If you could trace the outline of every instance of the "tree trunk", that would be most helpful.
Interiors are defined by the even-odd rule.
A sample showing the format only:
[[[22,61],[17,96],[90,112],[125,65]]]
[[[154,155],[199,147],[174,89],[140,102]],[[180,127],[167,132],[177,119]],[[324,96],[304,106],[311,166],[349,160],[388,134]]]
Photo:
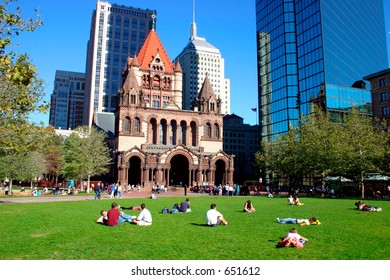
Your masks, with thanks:
[[[90,191],[90,173],[88,173],[87,189],[87,193],[91,192]]]
[[[363,172],[361,172],[361,179],[360,177],[361,183],[360,181],[361,185],[361,189],[362,193],[361,197],[364,198],[364,192],[365,190],[364,185],[364,181]]]

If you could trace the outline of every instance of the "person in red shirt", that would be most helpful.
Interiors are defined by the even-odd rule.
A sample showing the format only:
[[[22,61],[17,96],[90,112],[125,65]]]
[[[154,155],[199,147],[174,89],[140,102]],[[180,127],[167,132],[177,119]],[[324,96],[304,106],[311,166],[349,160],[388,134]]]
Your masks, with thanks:
[[[111,205],[111,209],[107,212],[107,221],[106,225],[109,226],[115,226],[122,222],[131,222],[133,218],[133,217],[120,212],[117,208],[117,205],[114,201]]]

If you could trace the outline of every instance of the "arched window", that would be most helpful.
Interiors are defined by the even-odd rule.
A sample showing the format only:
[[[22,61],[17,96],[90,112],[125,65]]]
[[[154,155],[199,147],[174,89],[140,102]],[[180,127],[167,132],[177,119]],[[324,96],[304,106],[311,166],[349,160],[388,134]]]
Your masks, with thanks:
[[[167,143],[167,121],[164,119],[160,121],[160,143],[164,145],[168,144]]]
[[[125,117],[124,122],[124,124],[123,131],[128,132],[130,132],[130,119],[129,117]]]
[[[170,140],[170,144],[172,145],[176,145],[177,143],[177,122],[174,120],[172,120],[171,123],[171,127]]]
[[[191,122],[191,126],[190,124],[191,130],[191,145],[193,146],[197,146],[197,129],[196,124],[195,122]]]
[[[140,132],[140,120],[137,116],[134,120],[134,134],[139,134]]]
[[[219,128],[218,124],[214,124],[214,132],[213,136],[218,139],[219,137]]]
[[[130,102],[132,104],[136,104],[136,95],[135,94],[131,94],[130,99],[131,99]]]
[[[185,121],[182,121],[180,124],[180,139],[182,144],[187,145],[186,141],[187,129],[187,125]]]
[[[156,89],[160,88],[160,76],[156,75],[153,77],[153,88],[158,88]]]
[[[205,132],[206,137],[211,138],[211,127],[210,123],[206,123],[206,127]]]
[[[153,100],[152,103],[152,108],[159,108],[160,102],[157,100]]]
[[[150,124],[150,128],[149,132],[151,133],[150,137],[151,137],[150,139],[152,143],[153,144],[157,144],[157,123],[156,119],[152,118],[154,119],[151,119]]]

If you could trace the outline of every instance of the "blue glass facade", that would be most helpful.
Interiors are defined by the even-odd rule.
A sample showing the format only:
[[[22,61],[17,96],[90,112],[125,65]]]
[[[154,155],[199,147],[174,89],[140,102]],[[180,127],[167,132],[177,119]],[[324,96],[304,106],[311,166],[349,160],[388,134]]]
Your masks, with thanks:
[[[318,99],[322,88],[325,94],[326,108],[332,110],[346,110],[352,106],[360,106],[369,113],[367,104],[371,103],[370,92],[366,90],[351,88],[354,83],[366,75],[387,68],[387,56],[383,6],[382,0],[365,1],[361,0],[346,1],[340,0],[256,0],[256,19],[258,59],[259,117],[263,140],[270,140],[276,135],[286,132],[290,125],[297,125],[299,114],[307,114],[313,109],[312,101]]]

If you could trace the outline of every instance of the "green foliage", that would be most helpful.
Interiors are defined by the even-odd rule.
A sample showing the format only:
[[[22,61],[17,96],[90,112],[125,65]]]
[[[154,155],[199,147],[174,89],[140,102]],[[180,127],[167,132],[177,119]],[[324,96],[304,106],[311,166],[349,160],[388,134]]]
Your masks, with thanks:
[[[19,118],[24,117],[28,114],[37,109],[43,111],[47,110],[47,104],[39,104],[44,95],[42,89],[43,81],[37,77],[36,67],[32,64],[28,55],[24,54],[20,55],[13,50],[8,50],[13,44],[14,37],[25,31],[34,31],[36,27],[42,24],[38,15],[37,19],[27,19],[23,18],[21,10],[19,6],[13,8],[13,4],[17,2],[16,0],[3,0],[0,6],[0,120],[3,122],[11,118]]]
[[[191,197],[191,207],[194,212],[183,214],[160,214],[162,207],[172,207],[174,203],[179,203],[185,197],[159,198],[155,200],[143,198],[122,199],[116,202],[123,206],[146,204],[153,217],[153,225],[149,227],[142,227],[125,223],[115,227],[109,227],[95,223],[101,209],[109,209],[112,199],[70,202],[3,204],[0,208],[2,235],[0,242],[0,259],[9,260],[189,260],[389,260],[389,250],[388,237],[390,233],[388,223],[390,216],[390,201],[372,201],[368,203],[383,208],[383,212],[363,212],[355,209],[354,200],[340,199],[300,198],[306,204],[302,207],[288,206],[285,198],[249,197],[258,211],[254,213],[244,213],[241,208],[248,197]],[[295,225],[277,224],[274,218],[297,217],[306,218],[315,215],[323,224],[316,226],[298,227],[298,232],[310,240],[303,249],[291,248],[275,248],[276,243]],[[231,224],[227,226],[209,227],[204,226],[206,212],[212,203],[216,203],[218,209]],[[124,210],[127,214],[138,215],[139,211]]]
[[[62,150],[62,154],[63,168],[60,173],[66,178],[83,179],[91,178],[90,177],[107,173],[109,164],[112,162],[109,153],[109,149],[105,141],[106,134],[102,131],[98,131],[95,127],[82,126],[75,129],[75,132],[70,135],[64,142]]]
[[[363,178],[366,173],[379,172],[385,170],[383,162],[385,160],[389,150],[388,142],[389,136],[378,123],[379,122],[371,117],[362,115],[356,109],[352,109],[351,112],[343,116],[344,123],[335,123],[330,120],[329,116],[320,111],[306,117],[302,121],[300,126],[295,128],[291,128],[289,132],[278,137],[275,141],[267,143],[263,143],[263,152],[256,155],[256,160],[258,165],[266,165],[268,170],[288,177],[309,175],[314,176],[325,176],[330,173],[348,175],[353,177],[359,180],[362,187],[362,197],[364,194]]]
[[[36,19],[23,17],[19,6],[15,6],[16,0],[3,0],[0,4],[0,155],[7,164],[0,164],[0,174],[11,179],[24,179],[37,171],[29,171],[30,175],[23,174],[27,167],[25,164],[33,159],[29,157],[35,155],[35,160],[42,155],[46,152],[45,148],[50,144],[52,133],[46,128],[31,124],[27,120],[27,116],[32,112],[36,110],[44,111],[48,108],[47,104],[41,102],[44,96],[43,87],[43,81],[38,78],[36,68],[31,62],[28,54],[18,54],[15,50],[15,45],[14,40],[21,32],[30,31],[34,31],[36,27],[42,24],[38,15]],[[35,162],[33,168],[38,166],[42,167],[44,162],[41,157],[42,163]]]

